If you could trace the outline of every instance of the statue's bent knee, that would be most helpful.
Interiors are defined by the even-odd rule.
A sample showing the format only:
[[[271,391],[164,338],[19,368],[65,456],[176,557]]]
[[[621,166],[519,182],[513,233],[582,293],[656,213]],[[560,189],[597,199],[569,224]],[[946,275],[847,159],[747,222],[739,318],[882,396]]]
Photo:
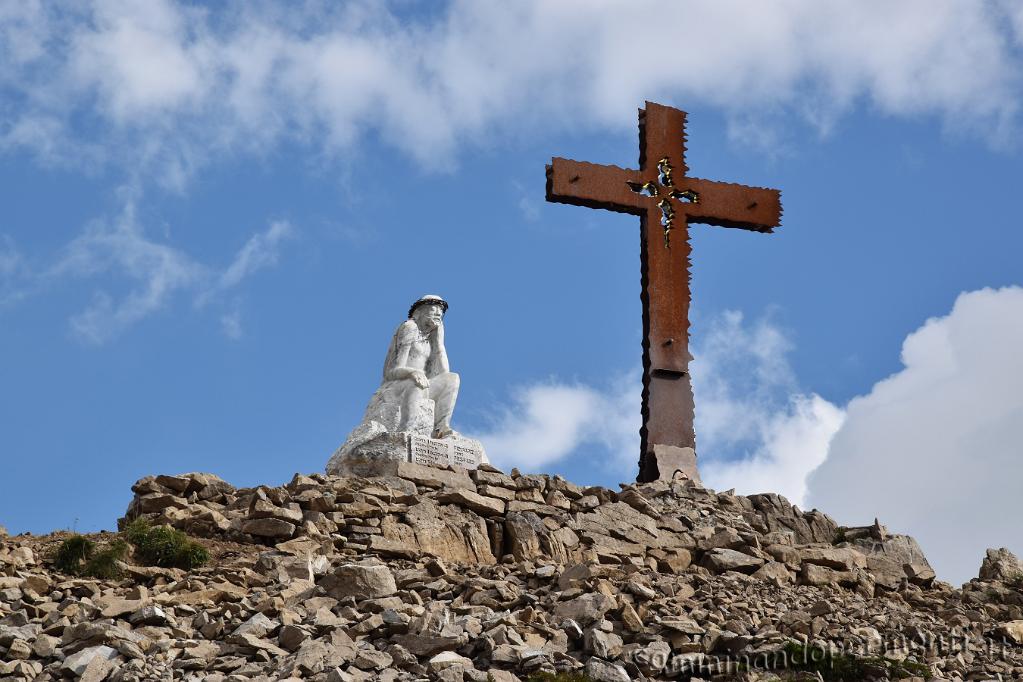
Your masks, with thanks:
[[[460,380],[458,373],[448,372],[437,375],[431,379],[431,391],[435,394],[439,392],[455,391],[459,388]]]

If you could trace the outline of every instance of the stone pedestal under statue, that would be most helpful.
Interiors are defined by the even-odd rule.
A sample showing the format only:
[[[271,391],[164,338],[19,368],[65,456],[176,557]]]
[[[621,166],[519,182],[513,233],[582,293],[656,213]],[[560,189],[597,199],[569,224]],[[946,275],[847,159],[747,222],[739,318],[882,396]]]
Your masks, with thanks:
[[[442,439],[431,438],[423,433],[403,431],[388,432],[380,427],[379,422],[361,423],[327,462],[326,472],[333,475],[366,477],[393,475],[396,462],[411,462],[417,464],[444,468],[450,466],[472,469],[489,462],[481,442],[458,434],[454,434]]]

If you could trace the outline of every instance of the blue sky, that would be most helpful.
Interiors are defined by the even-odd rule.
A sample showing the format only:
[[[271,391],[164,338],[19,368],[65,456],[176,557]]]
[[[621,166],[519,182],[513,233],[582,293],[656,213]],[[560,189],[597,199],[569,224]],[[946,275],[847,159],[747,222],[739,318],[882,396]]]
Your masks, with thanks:
[[[701,467],[714,487],[778,491],[850,524],[880,520],[920,538],[943,577],[968,579],[991,543],[1023,550],[1023,534],[1004,519],[1020,476],[1023,400],[1010,388],[1023,379],[1019,195],[1022,14],[1014,3],[790,3],[767,11],[741,3],[684,3],[649,30],[641,3],[402,3],[256,4],[211,8],[198,4],[90,2],[60,9],[28,1],[0,7],[0,380],[0,522],[13,532],[111,528],[129,500],[131,482],[150,473],[209,470],[238,485],[285,482],[295,472],[318,472],[359,418],[378,380],[386,344],[411,301],[427,292],[448,298],[448,354],[463,380],[455,427],[482,438],[497,463],[612,486],[633,478],[638,442],[640,335],[638,219],[544,202],[544,165],[553,155],[632,167],[637,161],[636,110],[647,98],[689,111],[689,164],[695,176],[782,189],[784,224],[773,236],[694,226],[693,345]]]

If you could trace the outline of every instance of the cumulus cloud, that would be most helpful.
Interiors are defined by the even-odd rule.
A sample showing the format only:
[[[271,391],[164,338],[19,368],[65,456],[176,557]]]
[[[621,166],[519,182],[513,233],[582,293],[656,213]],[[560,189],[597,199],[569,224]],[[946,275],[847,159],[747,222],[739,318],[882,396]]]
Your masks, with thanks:
[[[960,294],[948,316],[932,319],[906,338],[902,350],[903,369],[875,385],[869,394],[850,401],[845,421],[834,437],[826,460],[810,478],[808,500],[846,524],[870,523],[875,516],[896,530],[916,536],[941,578],[961,582],[975,576],[986,547],[1008,546],[1023,551],[1023,529],[1018,520],[1023,426],[1023,288],[1011,287],[997,290],[987,289]]]
[[[756,437],[750,453],[729,461],[712,455],[701,466],[701,476],[705,484],[716,489],[734,488],[742,494],[773,492],[781,494],[797,505],[806,505],[807,476],[824,461],[827,455],[829,442],[842,423],[844,416],[844,410],[815,394],[790,396],[788,404],[782,408],[754,415]]]
[[[148,235],[137,219],[134,201],[128,201],[121,214],[113,221],[97,220],[65,247],[59,260],[39,277],[52,282],[70,278],[94,279],[107,277],[127,282],[128,292],[117,300],[103,289],[98,289],[85,309],[73,315],[70,321],[72,331],[83,340],[96,345],[109,341],[137,322],[163,308],[177,293],[188,292],[193,293],[197,305],[202,305],[217,294],[239,285],[244,279],[260,269],[276,264],[279,242],[293,231],[287,222],[275,222],[264,232],[253,235],[224,270],[220,271],[196,260],[185,251],[170,244],[159,242]],[[225,333],[232,338],[240,337],[240,320],[232,324],[224,324]]]
[[[703,482],[716,488],[735,488],[742,493],[779,492],[799,504],[803,502],[806,476],[825,459],[828,442],[843,418],[843,411],[817,395],[800,392],[786,357],[793,347],[783,330],[766,318],[748,324],[739,312],[729,311],[711,320],[692,367],[697,403],[697,428]],[[640,378],[638,371],[605,388],[551,381],[520,388],[483,437],[493,461],[500,466],[538,470],[587,448],[603,450],[607,468],[624,480],[634,479],[639,445]]]
[[[0,13],[0,86],[10,104],[0,115],[0,147],[28,148],[50,162],[103,158],[114,163],[145,166],[172,187],[186,183],[194,169],[225,152],[261,153],[282,141],[306,143],[333,154],[350,150],[369,133],[428,167],[449,165],[460,145],[525,130],[606,127],[634,129],[633,111],[645,98],[717,106],[734,116],[736,135],[773,144],[762,130],[772,112],[792,112],[823,131],[860,100],[888,115],[936,114],[953,126],[971,128],[1002,142],[1013,133],[1020,101],[1021,17],[1017,4],[914,0],[894,4],[877,0],[840,4],[798,0],[767,5],[730,0],[705,0],[683,3],[530,0],[515,3],[453,0],[418,16],[419,5],[364,1],[276,6],[270,3],[200,7],[157,0],[144,4],[98,0],[82,4],[8,3]]]
[[[1018,514],[1023,425],[1023,287],[978,290],[960,295],[948,315],[930,320],[906,338],[902,350],[903,369],[876,384],[870,392],[840,407],[798,386],[786,358],[793,345],[783,330],[767,318],[748,323],[738,312],[727,312],[710,321],[693,363],[701,473],[705,483],[715,489],[736,488],[740,493],[779,492],[801,506],[821,508],[845,525],[870,524],[876,516],[894,530],[916,536],[942,579],[961,582],[975,576],[985,548],[1006,545],[1023,555],[1023,533]],[[573,456],[584,447],[605,449],[609,467],[625,481],[634,476],[638,437],[639,386],[637,376],[609,388],[551,381],[520,389],[485,438],[500,465],[540,468]]]
[[[830,440],[844,418],[843,410],[817,395],[801,391],[787,358],[794,347],[786,332],[767,316],[750,323],[738,311],[727,311],[708,323],[706,334],[696,350],[692,370],[697,400],[697,432],[701,474],[705,484],[717,489],[735,488],[741,494],[777,492],[799,506],[805,503],[806,478],[826,457]]]
[[[786,357],[793,347],[786,333],[767,316],[750,324],[740,311],[725,311],[706,324],[704,333],[696,343],[691,369],[695,386],[699,389],[699,433],[701,448],[705,445],[715,448],[726,447],[754,438],[762,429],[762,423],[777,404],[796,389],[796,380]]]
[[[609,466],[618,470],[624,460],[635,462],[640,423],[638,401],[640,384],[638,375],[621,378],[610,386],[597,388],[578,383],[568,384],[553,380],[519,388],[514,392],[511,405],[506,406],[492,421],[491,427],[479,436],[487,445],[488,456],[497,466],[506,468],[519,467],[529,471],[538,471],[585,446],[597,446],[613,455]]]

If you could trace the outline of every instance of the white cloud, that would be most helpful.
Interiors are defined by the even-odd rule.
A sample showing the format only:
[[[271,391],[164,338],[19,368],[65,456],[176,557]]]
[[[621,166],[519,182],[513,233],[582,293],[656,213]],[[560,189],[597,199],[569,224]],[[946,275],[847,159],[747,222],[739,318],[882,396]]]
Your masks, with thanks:
[[[11,303],[25,296],[23,280],[27,271],[27,266],[23,256],[16,246],[12,238],[6,234],[0,234],[0,305]]]
[[[10,236],[5,234],[0,234],[0,281],[14,276],[23,266],[23,259]]]
[[[107,292],[96,292],[92,304],[71,319],[72,331],[90,343],[101,344],[163,306],[176,291],[194,286],[206,275],[204,268],[178,249],[148,239],[135,220],[134,204],[129,203],[113,225],[98,221],[92,224],[84,233],[69,244],[63,257],[49,273],[49,277],[74,276],[91,276],[111,272],[127,278],[134,286],[121,301],[115,302]]]
[[[106,114],[117,123],[124,124],[136,117],[154,114],[173,114],[175,110],[200,102],[213,82],[212,75],[204,73],[217,65],[209,63],[206,44],[193,31],[202,27],[202,18],[189,22],[189,10],[162,2],[137,3],[105,1],[94,3],[90,28],[76,32],[70,41],[68,59],[69,75],[75,86],[85,92],[95,92]]]
[[[221,316],[221,324],[222,330],[226,337],[233,340],[239,340],[243,334],[240,311],[236,310]]]
[[[714,450],[704,450],[712,455],[701,463],[701,476],[705,485],[717,489],[734,488],[742,494],[773,492],[783,495],[796,505],[804,506],[806,497],[808,475],[826,459],[830,440],[841,425],[845,414],[841,409],[817,395],[795,395],[786,408],[756,415],[751,420],[758,433],[753,451],[749,455],[736,460],[724,460],[713,457]]]
[[[295,233],[288,221],[274,221],[266,232],[253,235],[241,249],[234,260],[222,274],[219,279],[219,289],[226,289],[235,287],[244,279],[261,269],[276,265],[279,255],[279,247],[281,242]]]
[[[985,548],[1006,546],[1023,551],[1023,528],[1019,521],[1019,493],[1023,476],[1023,462],[1020,458],[1023,424],[1023,288],[1011,287],[998,290],[987,289],[961,294],[948,316],[932,319],[906,338],[902,351],[903,369],[875,385],[869,394],[849,402],[845,423],[834,437],[827,459],[809,479],[809,501],[845,524],[870,523],[875,516],[899,532],[911,533],[918,539],[941,578],[961,582],[975,576]]]
[[[697,430],[703,482],[719,489],[734,488],[744,493],[779,492],[798,504],[803,502],[806,476],[825,458],[829,441],[844,416],[840,409],[816,395],[799,393],[785,355],[793,348],[783,331],[766,318],[748,325],[739,312],[728,311],[712,320],[692,366],[697,408]],[[552,381],[521,388],[515,393],[512,404],[499,414],[490,430],[481,435],[495,464],[505,467],[516,466],[535,471],[570,456],[585,447],[603,449],[607,467],[624,480],[634,479],[639,445],[640,380],[637,373],[603,388]]]
[[[201,291],[196,300],[197,306],[202,307],[221,294],[238,286],[241,282],[260,270],[275,266],[278,262],[281,243],[295,235],[295,230],[287,221],[279,220],[271,223],[266,231],[252,235],[238,252],[232,262]],[[232,338],[238,338],[238,336],[227,335]]]
[[[273,222],[266,231],[252,236],[223,272],[199,262],[183,250],[151,239],[138,222],[134,203],[129,200],[115,222],[95,221],[65,248],[61,257],[41,278],[53,282],[68,278],[96,279],[104,276],[127,281],[128,292],[118,300],[102,289],[96,291],[90,304],[70,319],[72,331],[83,340],[96,345],[107,342],[144,318],[165,307],[176,294],[190,291],[195,297],[196,305],[201,306],[221,292],[238,286],[243,280],[263,268],[277,263],[279,243],[294,230],[284,221]],[[221,323],[229,338],[238,338],[241,332],[240,319]]]
[[[717,449],[734,445],[756,437],[777,406],[785,401],[796,389],[795,379],[786,357],[793,345],[781,329],[765,317],[752,324],[747,324],[742,313],[737,311],[725,311],[708,322],[693,352],[694,360],[691,367],[695,387],[699,392],[698,409],[700,449]]]
[[[47,32],[47,19],[44,14],[41,0],[25,0],[17,3],[3,3],[0,7],[0,58],[6,63],[22,65],[42,57],[45,51],[44,42]],[[3,82],[3,71],[0,71],[0,82]]]
[[[198,166],[231,152],[260,154],[285,141],[309,144],[335,155],[352,149],[364,135],[375,135],[425,166],[448,166],[462,144],[487,144],[495,136],[545,129],[609,127],[632,131],[634,110],[646,97],[681,104],[718,106],[735,117],[735,136],[771,146],[774,135],[747,112],[793,112],[822,131],[861,100],[887,115],[938,115],[952,127],[976,130],[1000,142],[1014,133],[1020,98],[1020,14],[1017,4],[914,0],[894,4],[877,0],[840,4],[795,0],[771,4],[710,0],[681,3],[530,0],[516,3],[454,0],[416,18],[417,5],[364,1],[279,7],[266,3],[203,8],[157,0],[144,4],[96,0],[82,5],[29,2],[5,5],[0,19],[0,81],[11,102],[0,117],[0,147],[28,147],[50,162],[94,160],[97,156],[132,169],[149,170],[170,186],[182,186]]]
[[[518,200],[517,205],[524,219],[529,222],[535,222],[539,219],[540,213],[539,202],[532,198],[523,196]]]
[[[539,471],[548,465],[562,459],[583,445],[599,446],[615,455],[635,462],[639,440],[638,377],[627,377],[602,390],[579,384],[565,384],[552,381],[520,388],[513,395],[513,404],[504,408],[494,419],[490,429],[477,436],[486,444],[488,456],[495,465],[504,468],[519,467],[529,471]],[[611,467],[617,468],[617,462],[610,462]]]
[[[916,536],[941,578],[961,582],[975,576],[985,548],[1007,546],[1023,554],[1023,527],[1019,522],[1019,492],[1023,471],[1023,390],[1023,287],[963,293],[947,316],[932,319],[906,338],[902,352],[903,370],[877,383],[868,395],[853,399],[844,409],[797,387],[785,356],[793,348],[785,333],[768,319],[747,323],[738,312],[727,312],[710,321],[693,364],[701,474],[706,484],[717,489],[736,488],[740,493],[779,492],[803,507],[818,507],[845,525],[869,524],[876,516],[894,530]],[[570,456],[584,446],[604,448],[611,466],[625,481],[633,476],[638,445],[638,382],[635,377],[608,389],[550,382],[521,389],[484,439],[500,465],[537,469]]]
[[[799,506],[804,503],[807,475],[825,459],[829,440],[842,421],[842,410],[815,394],[806,394],[799,389],[787,357],[794,347],[785,332],[767,317],[747,324],[740,312],[727,311],[711,320],[695,354],[692,367],[697,414],[697,440],[702,478],[705,484],[716,489],[734,488],[742,494],[777,492]]]
[[[1004,12],[1008,16],[1014,31],[1014,41],[1016,45],[1023,45],[1023,5],[1015,0],[1000,0],[1000,10]]]

